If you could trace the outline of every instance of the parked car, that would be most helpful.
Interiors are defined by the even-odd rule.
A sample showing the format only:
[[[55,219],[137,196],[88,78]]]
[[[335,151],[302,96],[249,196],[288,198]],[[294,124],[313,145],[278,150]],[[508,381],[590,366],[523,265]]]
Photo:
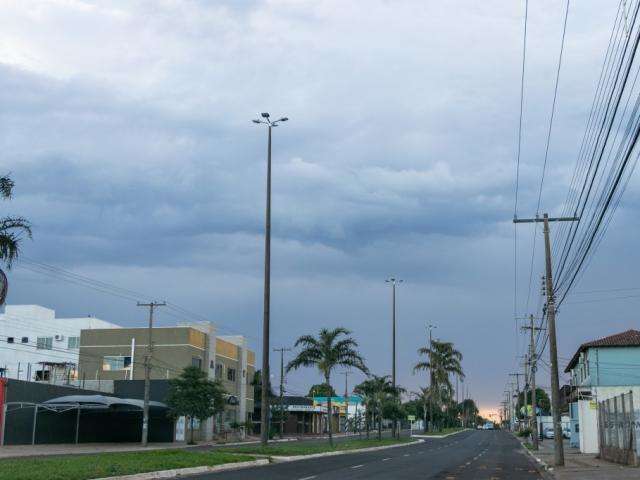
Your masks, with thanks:
[[[568,428],[564,428],[563,431],[563,437],[566,439],[570,439],[571,435],[571,430]]]
[[[547,428],[549,427],[545,428],[543,432],[544,438],[551,439],[555,438],[554,437],[554,429],[552,428]]]
[[[492,430],[494,429],[494,425],[493,422],[486,422],[484,425],[483,429],[486,430]]]

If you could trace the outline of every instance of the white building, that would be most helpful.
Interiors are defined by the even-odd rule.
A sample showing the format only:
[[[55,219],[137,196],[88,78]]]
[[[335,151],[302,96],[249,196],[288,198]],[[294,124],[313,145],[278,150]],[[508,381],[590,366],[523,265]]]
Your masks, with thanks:
[[[92,317],[68,318],[56,318],[54,310],[37,305],[7,305],[3,314],[0,314],[0,373],[6,377],[27,380],[42,380],[49,381],[58,378],[75,379],[79,360],[80,330],[103,328],[120,328],[118,325]]]

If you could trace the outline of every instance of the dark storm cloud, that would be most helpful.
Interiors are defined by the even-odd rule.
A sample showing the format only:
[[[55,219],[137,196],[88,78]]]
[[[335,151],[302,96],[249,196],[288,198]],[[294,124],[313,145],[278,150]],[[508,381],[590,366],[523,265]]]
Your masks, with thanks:
[[[375,372],[387,373],[389,361],[376,352],[386,352],[389,300],[384,278],[393,273],[407,280],[400,294],[400,379],[412,390],[423,380],[410,374],[427,319],[439,323],[438,336],[455,341],[465,353],[469,382],[483,405],[495,402],[515,353],[512,296],[513,177],[519,90],[522,14],[519,2],[319,2],[265,1],[214,3],[83,2],[60,1],[45,5],[15,4],[0,18],[0,166],[16,178],[16,198],[6,207],[33,220],[35,238],[24,249],[32,257],[143,292],[152,292],[210,316],[230,329],[257,337],[260,318],[266,132],[249,123],[259,109],[289,116],[291,121],[274,131],[273,268],[274,339],[283,344],[322,325],[343,324],[355,330]],[[615,6],[586,1],[572,7],[543,207],[553,211],[561,206],[589,106]],[[535,211],[563,10],[554,1],[531,7],[520,196],[522,217]],[[128,325],[139,320],[135,306],[116,304],[108,297],[17,270],[10,302],[43,303],[70,314],[88,311]],[[520,297],[524,296],[528,273],[530,231],[521,233]],[[291,379],[301,389],[316,377],[303,371]],[[630,191],[629,216],[637,212],[637,184]],[[487,345],[505,345],[504,349],[487,352]]]

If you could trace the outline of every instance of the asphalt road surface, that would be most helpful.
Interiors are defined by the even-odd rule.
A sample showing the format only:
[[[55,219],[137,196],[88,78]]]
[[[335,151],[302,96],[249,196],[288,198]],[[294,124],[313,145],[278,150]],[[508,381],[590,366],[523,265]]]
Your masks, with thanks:
[[[522,480],[541,479],[530,458],[522,450],[518,441],[509,434],[501,431],[468,431],[441,439],[428,439],[424,443],[365,453],[357,453],[284,463],[273,464],[268,466],[196,476],[191,478],[202,480],[244,480],[249,479],[272,480],[296,480],[411,479],[466,480]]]

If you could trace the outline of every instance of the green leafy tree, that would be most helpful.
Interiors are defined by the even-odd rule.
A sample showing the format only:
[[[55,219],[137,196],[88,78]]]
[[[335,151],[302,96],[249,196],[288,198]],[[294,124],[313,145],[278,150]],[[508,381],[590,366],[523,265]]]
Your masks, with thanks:
[[[402,390],[398,387],[393,387],[389,376],[380,376],[373,375],[354,388],[354,392],[362,398],[366,408],[366,413],[368,417],[367,426],[367,437],[369,434],[369,426],[370,422],[376,424],[378,428],[378,439],[382,439],[382,422],[384,417],[384,407],[393,401],[397,406],[397,400]]]
[[[295,347],[300,349],[296,357],[287,364],[287,372],[304,367],[316,367],[324,379],[325,384],[330,385],[331,375],[334,370],[339,367],[351,367],[368,374],[368,370],[363,358],[358,351],[358,344],[351,336],[351,332],[343,327],[339,327],[331,330],[325,328],[321,329],[317,337],[310,335],[301,336],[295,343]],[[330,395],[327,402],[329,443],[333,446],[332,428],[332,403]]]
[[[457,411],[461,418],[465,427],[469,427],[471,424],[476,422],[476,418],[479,411],[475,403],[472,399],[465,399],[457,405]]]
[[[254,393],[254,402],[256,403],[261,402],[262,390],[262,379],[261,370],[254,371],[254,374],[251,383]],[[270,399],[275,397],[275,393],[273,391],[272,386],[270,380],[268,383],[268,390]]]
[[[536,388],[536,404],[539,409],[543,412],[548,413],[551,411],[551,404],[550,399],[548,395],[544,390],[540,388]],[[517,407],[518,415],[522,417],[521,409],[524,405],[524,392],[520,392],[518,398]],[[532,400],[531,396],[530,391],[528,391],[527,400],[527,405],[532,405]]]
[[[331,385],[327,385],[326,383],[317,384],[312,386],[309,391],[308,396],[311,397],[335,397],[336,393],[334,389]]]
[[[453,343],[436,340],[432,340],[430,345],[426,347],[422,347],[418,350],[418,354],[427,357],[427,360],[418,362],[414,367],[414,371],[429,370],[430,382],[428,389],[425,393],[425,398],[429,408],[430,416],[430,423],[433,424],[435,411],[445,409],[451,406],[454,390],[450,378],[452,374],[458,375],[459,378],[464,379],[464,373],[461,366],[462,356],[461,352],[455,349]]]
[[[178,377],[169,381],[169,390],[166,401],[170,409],[170,415],[174,418],[185,416],[189,421],[191,433],[190,443],[194,443],[194,419],[202,421],[224,410],[224,399],[225,391],[219,380],[212,381],[208,379],[207,374],[197,367],[193,366],[187,366]]]

